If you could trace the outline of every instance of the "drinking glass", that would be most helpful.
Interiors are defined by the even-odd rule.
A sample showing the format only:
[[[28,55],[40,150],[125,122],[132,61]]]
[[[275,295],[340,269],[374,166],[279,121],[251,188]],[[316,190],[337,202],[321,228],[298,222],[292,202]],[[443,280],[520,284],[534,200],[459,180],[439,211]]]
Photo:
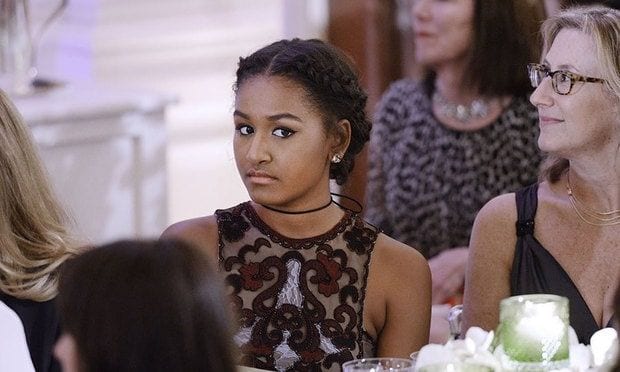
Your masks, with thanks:
[[[343,364],[343,372],[413,372],[413,361],[409,359],[399,358],[367,358],[365,359],[360,359],[347,362]]]
[[[454,362],[449,363],[442,363],[427,365],[418,369],[418,372],[493,372],[494,370],[492,367],[480,364],[472,363]]]
[[[560,296],[544,294],[535,294],[509,297],[500,302],[500,315],[499,340],[511,368],[520,371],[547,370],[567,367],[569,363],[569,353],[568,338],[569,316],[568,299]]]
[[[412,362],[412,366],[415,370],[415,367],[419,353],[419,351],[417,351],[410,354],[410,358]]]

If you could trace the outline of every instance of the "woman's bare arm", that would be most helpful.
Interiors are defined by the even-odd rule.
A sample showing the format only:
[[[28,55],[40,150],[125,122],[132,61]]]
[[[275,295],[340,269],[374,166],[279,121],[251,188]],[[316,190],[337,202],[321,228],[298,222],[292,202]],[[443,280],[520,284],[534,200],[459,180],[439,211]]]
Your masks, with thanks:
[[[482,208],[476,217],[470,241],[469,255],[465,283],[463,323],[462,331],[465,332],[470,326],[477,326],[487,330],[494,330],[498,324],[499,314],[499,302],[504,298],[510,296],[510,275],[516,241],[516,222],[517,218],[515,198],[515,194],[505,194],[493,199]]]
[[[372,304],[368,310],[373,311],[371,315],[377,336],[377,356],[407,357],[413,352],[418,350],[424,345],[428,343],[431,303],[431,277],[429,267],[426,261],[418,251],[381,233],[377,241],[371,261],[367,295],[375,298],[369,298],[368,303]]]

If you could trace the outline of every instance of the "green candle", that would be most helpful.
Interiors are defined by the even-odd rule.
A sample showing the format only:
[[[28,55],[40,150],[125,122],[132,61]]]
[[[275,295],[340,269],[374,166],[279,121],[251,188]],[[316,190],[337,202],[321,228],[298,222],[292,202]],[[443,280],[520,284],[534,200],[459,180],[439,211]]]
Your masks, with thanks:
[[[502,300],[500,304],[500,329],[499,334],[500,342],[506,355],[514,362],[517,369],[536,369],[555,362],[568,362],[568,331],[569,321],[568,298],[544,294],[515,296]]]

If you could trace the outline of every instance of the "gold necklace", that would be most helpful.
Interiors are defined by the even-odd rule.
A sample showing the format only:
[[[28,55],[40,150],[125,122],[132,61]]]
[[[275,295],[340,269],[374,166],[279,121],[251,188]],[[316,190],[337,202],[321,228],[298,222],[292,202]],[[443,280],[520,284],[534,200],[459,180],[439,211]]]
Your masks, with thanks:
[[[578,216],[585,223],[596,226],[611,226],[620,224],[620,209],[602,212],[596,211],[587,207],[577,199],[572,190],[570,182],[570,170],[567,174],[567,183],[566,187],[570,203]]]

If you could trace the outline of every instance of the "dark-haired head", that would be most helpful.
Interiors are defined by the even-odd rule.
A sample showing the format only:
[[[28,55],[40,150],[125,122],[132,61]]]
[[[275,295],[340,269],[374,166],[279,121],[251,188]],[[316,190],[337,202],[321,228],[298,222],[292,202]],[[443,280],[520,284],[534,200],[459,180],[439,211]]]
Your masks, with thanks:
[[[473,35],[469,55],[469,60],[464,83],[470,86],[477,87],[482,95],[493,96],[511,96],[527,94],[532,90],[528,78],[526,68],[527,63],[538,60],[540,53],[540,43],[538,35],[539,26],[544,19],[544,7],[536,1],[514,0],[472,0],[474,8],[473,19]],[[427,85],[432,89],[434,76],[433,71],[428,71],[426,78]]]
[[[262,48],[248,56],[240,59],[236,75],[235,92],[249,79],[258,76],[277,76],[284,77],[300,85],[306,92],[310,102],[323,117],[323,122],[327,132],[338,130],[336,123],[347,119],[351,127],[351,136],[350,143],[340,162],[331,164],[330,177],[340,184],[345,182],[354,164],[354,158],[361,150],[368,140],[371,126],[365,112],[367,96],[361,87],[350,60],[338,49],[320,40],[315,39],[309,40],[292,39],[279,41]]]
[[[531,87],[525,66],[530,62],[538,60],[540,53],[540,41],[538,35],[539,24],[544,20],[544,9],[538,2],[519,0],[476,0],[474,21],[475,33],[471,64],[472,75],[479,84],[480,89],[482,94],[503,95],[521,95],[531,91]]]
[[[234,371],[233,359],[230,351],[228,322],[219,283],[202,252],[180,241],[121,241],[93,249],[67,262],[62,271],[59,289],[58,307],[64,332],[76,341],[79,367],[80,372],[110,371]]]

